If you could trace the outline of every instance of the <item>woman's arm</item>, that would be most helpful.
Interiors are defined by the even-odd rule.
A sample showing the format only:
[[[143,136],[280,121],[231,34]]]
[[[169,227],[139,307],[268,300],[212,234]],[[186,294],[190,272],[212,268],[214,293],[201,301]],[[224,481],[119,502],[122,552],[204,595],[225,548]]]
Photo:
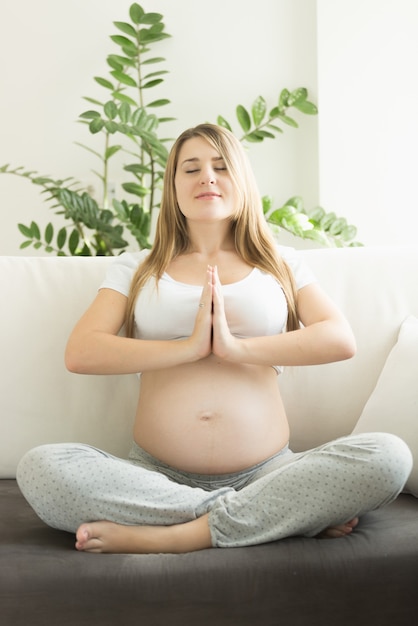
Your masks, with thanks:
[[[213,352],[228,361],[256,364],[292,366],[322,364],[351,358],[355,354],[356,348],[355,339],[348,323],[334,303],[316,283],[311,284],[298,291],[298,310],[303,327],[298,330],[271,336],[247,338],[235,338],[229,331],[225,317],[219,280],[214,276],[213,288],[214,298],[214,329]]]
[[[69,338],[65,354],[65,364],[69,371],[82,374],[119,374],[136,373],[154,369],[160,369],[197,360],[210,354],[211,321],[209,308],[198,308],[195,327],[192,337],[178,341],[164,341],[142,340],[123,337],[118,334],[122,328],[124,322],[127,303],[127,298],[115,290],[102,288],[91,305],[76,325]],[[206,285],[202,297],[208,297],[210,286]]]

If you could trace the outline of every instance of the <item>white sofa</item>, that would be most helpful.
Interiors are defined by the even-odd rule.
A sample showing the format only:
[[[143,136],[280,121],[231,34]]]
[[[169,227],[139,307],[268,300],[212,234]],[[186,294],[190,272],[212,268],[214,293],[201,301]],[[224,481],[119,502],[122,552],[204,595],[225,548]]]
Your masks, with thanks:
[[[410,495],[403,494],[393,505],[364,517],[353,536],[333,542],[296,538],[246,549],[205,551],[191,555],[167,555],[149,556],[115,555],[102,557],[81,554],[72,549],[73,538],[43,526],[22,499],[14,481],[16,466],[24,451],[43,442],[82,441],[124,456],[130,447],[132,422],[138,392],[136,376],[78,376],[66,372],[63,361],[64,346],[71,328],[93,298],[111,258],[0,257],[1,296],[0,457],[0,512],[0,624],[5,625],[60,623],[80,626],[97,621],[103,626],[141,618],[146,625],[169,623],[276,624],[273,614],[280,614],[288,625],[345,623],[410,625],[418,607],[415,590],[418,571],[418,250],[409,248],[364,248],[307,250],[301,252],[323,286],[344,311],[356,333],[358,352],[352,360],[330,365],[287,369],[279,379],[291,423],[291,447],[298,451],[356,430],[387,430],[403,436],[412,449],[416,461],[407,488]],[[367,553],[370,573],[382,580],[382,587],[358,568]],[[103,575],[102,564],[111,565],[112,575]],[[97,575],[101,590],[93,584]],[[298,589],[305,601],[297,601]],[[277,582],[271,588],[272,573]]]

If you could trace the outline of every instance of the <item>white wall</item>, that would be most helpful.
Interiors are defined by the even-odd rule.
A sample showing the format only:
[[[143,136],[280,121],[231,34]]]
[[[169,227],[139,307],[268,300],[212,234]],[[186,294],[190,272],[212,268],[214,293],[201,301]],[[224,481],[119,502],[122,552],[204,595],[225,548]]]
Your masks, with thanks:
[[[65,4],[57,0],[22,0],[16,3],[9,0],[2,3],[0,9],[0,166],[9,163],[56,177],[73,176],[85,182],[96,181],[90,171],[96,164],[93,157],[74,144],[75,140],[94,145],[85,127],[76,123],[79,113],[90,107],[81,96],[103,97],[104,91],[93,82],[93,76],[107,74],[106,55],[117,50],[108,37],[117,32],[111,22],[126,20],[131,0],[74,0]],[[173,37],[159,44],[161,56],[166,56],[169,73],[160,95],[172,99],[172,107],[165,110],[179,119],[167,133],[173,137],[186,127],[202,121],[215,121],[219,113],[233,122],[235,106],[239,103],[249,106],[256,96],[263,95],[273,107],[281,88],[307,87],[313,100],[317,100],[316,75],[316,2],[311,0],[230,0],[143,0],[140,4],[148,11],[156,11],[164,14],[167,30]],[[288,129],[282,137],[270,143],[252,147],[250,153],[262,193],[274,195],[278,205],[292,195],[302,194],[308,207],[315,206],[318,197],[317,118],[299,115],[301,130]],[[29,223],[33,219],[45,225],[53,216],[40,198],[38,188],[23,180],[0,174],[0,254],[33,254],[32,247],[20,253],[19,248],[22,238],[16,227],[17,222]]]
[[[416,110],[418,99],[418,2],[414,0],[317,0],[318,36],[318,62],[320,201],[324,207],[346,216],[359,227],[358,239],[369,245],[390,244],[407,245],[416,243],[418,229],[417,170],[418,116]]]

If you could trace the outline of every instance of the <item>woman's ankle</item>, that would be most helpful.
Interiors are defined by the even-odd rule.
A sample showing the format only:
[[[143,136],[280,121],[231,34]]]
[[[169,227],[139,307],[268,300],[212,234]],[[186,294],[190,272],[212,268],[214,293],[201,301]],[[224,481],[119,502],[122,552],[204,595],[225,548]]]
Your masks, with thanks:
[[[208,521],[208,516],[207,514],[192,521],[177,525],[172,527],[174,533],[175,551],[180,553],[196,551],[213,547]]]

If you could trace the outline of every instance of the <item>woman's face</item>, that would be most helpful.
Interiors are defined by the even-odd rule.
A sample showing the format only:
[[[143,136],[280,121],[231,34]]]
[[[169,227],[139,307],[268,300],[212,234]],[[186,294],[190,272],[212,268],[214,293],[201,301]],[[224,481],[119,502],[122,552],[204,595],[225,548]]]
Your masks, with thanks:
[[[210,222],[230,219],[236,212],[237,195],[231,178],[224,161],[218,152],[204,139],[200,137],[194,137],[187,140],[180,149],[174,183],[178,202],[181,211],[186,218],[191,221]]]

